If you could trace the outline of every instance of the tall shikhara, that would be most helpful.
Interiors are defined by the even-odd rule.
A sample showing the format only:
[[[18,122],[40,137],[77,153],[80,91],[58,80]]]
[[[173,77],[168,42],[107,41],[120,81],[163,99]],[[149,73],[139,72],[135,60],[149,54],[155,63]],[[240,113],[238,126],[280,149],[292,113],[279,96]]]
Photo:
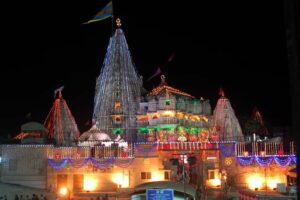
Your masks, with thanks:
[[[240,125],[229,100],[225,96],[223,90],[220,90],[220,96],[221,96],[218,100],[214,112],[213,121],[214,119],[214,125],[216,128],[217,134],[220,140],[223,141],[235,140],[236,141],[243,141],[244,139]]]
[[[110,39],[105,59],[99,77],[97,78],[94,102],[94,106],[93,119],[96,124],[97,128],[111,136],[111,138],[115,138],[117,135],[121,135],[126,141],[134,141],[136,137],[136,114],[140,97],[140,92],[142,85],[142,80],[139,76],[134,66],[123,31],[119,28],[117,28],[114,34]]]
[[[74,118],[71,113],[69,108],[65,100],[62,98],[61,91],[59,91],[59,95],[58,96],[55,100],[51,109],[44,123],[44,125],[46,128],[48,132],[48,138],[50,139],[54,139],[57,145],[70,146],[76,143],[78,139],[79,135],[79,131],[76,123]]]

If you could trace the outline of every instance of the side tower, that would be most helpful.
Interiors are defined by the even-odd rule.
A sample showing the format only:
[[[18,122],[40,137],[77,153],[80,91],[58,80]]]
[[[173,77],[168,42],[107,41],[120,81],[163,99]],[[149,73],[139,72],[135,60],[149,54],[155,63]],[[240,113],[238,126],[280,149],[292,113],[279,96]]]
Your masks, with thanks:
[[[203,142],[208,140],[209,134],[209,117],[211,113],[211,108],[208,100],[201,99],[197,99],[191,95],[168,85],[165,80],[165,76],[162,74],[160,85],[152,90],[147,95],[147,102],[141,102],[138,112],[137,121],[139,140],[146,140],[149,142],[157,141],[164,142]]]
[[[214,111],[213,117],[214,121],[214,125],[216,129],[217,134],[219,138],[219,140],[224,141],[233,141],[231,140],[238,141],[244,141],[244,138],[240,125],[229,100],[225,96],[224,92],[221,87],[221,89],[219,93],[220,97],[217,102],[217,104]]]
[[[73,145],[77,142],[79,135],[79,131],[77,125],[73,116],[66,102],[63,98],[61,92],[62,88],[59,89],[55,91],[55,97],[57,93],[58,93],[57,97],[54,102],[52,107],[44,123],[45,128],[46,127],[48,134],[48,138],[50,139],[54,139],[56,144],[58,145],[69,146]]]
[[[94,100],[94,106],[93,119],[98,129],[114,138],[119,135],[127,141],[135,141],[136,137],[136,114],[140,98],[140,90],[142,86],[142,81],[137,72],[133,63],[124,33],[120,27],[120,21],[117,21],[118,28],[116,29],[114,34],[110,39],[105,59],[99,77],[97,78],[95,95]]]

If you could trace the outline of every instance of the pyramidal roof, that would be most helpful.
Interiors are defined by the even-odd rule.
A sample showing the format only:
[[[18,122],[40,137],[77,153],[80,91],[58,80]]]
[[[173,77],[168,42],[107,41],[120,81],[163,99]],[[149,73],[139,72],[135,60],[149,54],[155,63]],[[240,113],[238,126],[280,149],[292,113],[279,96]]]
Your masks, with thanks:
[[[55,100],[51,109],[44,123],[45,128],[46,127],[48,134],[48,138],[51,139],[55,139],[57,145],[71,145],[77,142],[79,135],[79,131],[77,125],[73,116],[66,102],[62,97],[61,91],[58,91],[58,96]]]
[[[137,108],[141,92],[142,80],[139,76],[136,70],[133,62],[131,56],[123,30],[121,28],[117,28],[114,34],[110,39],[105,58],[99,77],[97,78],[94,102],[93,121],[95,121],[98,129],[102,132],[107,133],[112,138],[114,138],[114,129],[118,128],[122,130],[122,134],[127,141],[132,139],[133,135],[134,121]],[[121,120],[116,123],[112,120],[112,116],[117,114],[119,115]]]
[[[184,96],[192,98],[194,98],[193,96],[189,94],[179,90],[179,89],[174,88],[168,85],[165,80],[165,76],[163,74],[161,77],[161,82],[159,86],[151,90],[147,95],[148,96],[156,96],[162,94],[173,94],[179,96]]]
[[[251,118],[256,121],[260,124],[263,125],[264,124],[262,116],[259,111],[257,107],[254,107],[253,109]]]
[[[270,134],[268,130],[264,124],[263,118],[260,112],[257,107],[254,107],[254,108],[252,112],[252,117],[251,115],[252,120],[253,120],[260,124],[261,126],[260,130],[258,130],[258,134],[262,135],[263,136],[268,136]]]
[[[244,141],[244,136],[243,136],[241,128],[237,118],[231,105],[230,101],[226,98],[223,90],[220,90],[219,94],[222,96],[218,99],[217,104],[215,108],[213,117],[216,130],[220,140],[223,141],[233,141],[231,140],[240,141]]]

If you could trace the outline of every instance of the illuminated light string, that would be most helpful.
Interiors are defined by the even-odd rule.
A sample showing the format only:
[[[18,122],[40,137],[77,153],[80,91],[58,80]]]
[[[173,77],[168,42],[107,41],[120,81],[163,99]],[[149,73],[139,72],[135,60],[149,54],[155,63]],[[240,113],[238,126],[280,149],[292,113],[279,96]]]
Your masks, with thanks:
[[[295,165],[296,163],[297,165],[297,157],[295,156],[291,156],[291,158]]]
[[[260,167],[265,168],[269,166],[270,166],[271,162],[272,164],[273,158],[274,157],[257,157],[259,156],[255,157],[256,162],[257,162]]]
[[[238,162],[241,166],[248,166],[252,165],[253,161],[254,161],[254,157],[236,157],[236,158]]]
[[[122,168],[126,168],[128,167],[133,163],[134,159],[135,158],[123,158],[115,160],[114,164],[119,167]]]
[[[157,143],[153,143],[151,147],[150,148],[146,148],[142,147],[146,144],[148,145],[150,143],[137,143],[136,145],[135,143],[135,148],[139,154],[143,155],[141,156],[146,156],[151,155],[155,152],[157,147]]]
[[[275,158],[274,156],[274,160],[278,166],[283,167],[285,167],[289,166],[291,161],[292,161],[291,157],[280,157],[276,156]]]
[[[225,157],[229,157],[234,156],[235,150],[235,143],[227,144],[227,145],[220,143],[220,150],[223,156]]]
[[[93,158],[89,158],[89,159],[93,165],[95,167],[101,169],[105,169],[111,166],[114,162],[114,158],[99,159],[99,160]]]
[[[62,168],[66,167],[67,163],[68,163],[68,159],[63,159],[62,161],[58,162],[55,161],[51,159],[48,159],[48,163],[49,163],[51,167],[57,170],[64,169]]]
[[[72,167],[77,168],[81,168],[88,164],[89,160],[90,159],[70,159],[69,158],[68,163],[70,163]]]
[[[251,156],[247,157],[236,157],[236,159],[241,166],[249,166],[253,164],[254,164],[254,159],[258,165],[263,168],[269,167],[272,163],[273,161],[275,162],[277,166],[284,168],[289,166],[291,163],[292,160],[296,165],[296,156],[268,156],[264,157],[256,156]]]
[[[54,169],[59,170],[65,168],[69,163],[72,167],[77,168],[81,168],[88,165],[90,162],[93,166],[94,167],[100,169],[106,169],[113,165],[113,164],[119,167],[124,168],[125,168],[131,165],[134,159],[135,158],[123,158],[117,159],[113,158],[97,159],[93,158],[79,159],[73,159],[68,158],[59,160],[48,159],[48,164]]]

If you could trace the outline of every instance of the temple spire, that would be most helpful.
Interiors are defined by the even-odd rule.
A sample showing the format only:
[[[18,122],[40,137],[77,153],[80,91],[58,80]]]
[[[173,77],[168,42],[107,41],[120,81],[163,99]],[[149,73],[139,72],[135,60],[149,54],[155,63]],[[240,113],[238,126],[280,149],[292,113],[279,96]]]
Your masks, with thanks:
[[[73,116],[66,102],[63,98],[62,95],[62,91],[63,87],[61,87],[54,91],[55,96],[57,96],[49,113],[44,123],[45,128],[46,127],[48,134],[48,138],[50,139],[54,139],[57,145],[70,146],[76,143],[78,139],[79,135],[79,131],[77,125]]]
[[[214,117],[213,115],[214,125],[215,127],[220,140],[223,141],[244,141],[244,137],[238,120],[236,116],[229,100],[225,97],[223,89],[221,88],[219,92],[220,97],[217,102],[217,104],[214,111]]]
[[[116,21],[116,25],[118,28],[122,28],[120,27],[122,26],[120,18],[117,18]]]
[[[128,141],[134,140],[136,132],[135,127],[136,120],[135,116],[138,106],[141,92],[142,82],[133,63],[131,56],[123,30],[121,28],[121,19],[116,19],[117,27],[114,34],[110,39],[105,58],[99,77],[97,79],[94,103],[93,119],[97,124],[97,128],[103,132],[109,134],[111,138],[117,137],[118,133]]]

